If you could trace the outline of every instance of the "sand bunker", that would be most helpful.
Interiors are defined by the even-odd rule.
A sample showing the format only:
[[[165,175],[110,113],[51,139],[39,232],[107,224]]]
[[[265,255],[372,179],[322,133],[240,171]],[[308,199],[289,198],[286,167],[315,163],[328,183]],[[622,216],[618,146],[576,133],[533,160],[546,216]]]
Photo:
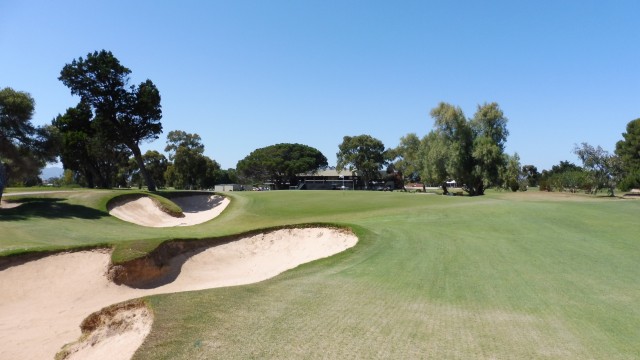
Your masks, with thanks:
[[[20,203],[18,202],[9,202],[4,200],[0,200],[0,210],[3,209],[10,209],[15,208],[23,204]]]
[[[143,226],[157,227],[189,226],[199,224],[210,220],[216,217],[226,208],[229,203],[229,199],[218,195],[207,195],[193,195],[174,198],[171,200],[183,209],[184,217],[174,217],[162,211],[150,197],[143,197],[133,200],[118,203],[109,209],[110,214],[123,220]]]
[[[153,289],[136,289],[125,286],[119,286],[109,281],[106,276],[110,263],[110,251],[87,251],[55,255],[7,268],[0,273],[0,359],[51,359],[66,344],[76,341],[81,335],[80,324],[87,316],[109,305],[148,295],[247,284],[267,279],[303,263],[335,254],[355,245],[358,239],[352,234],[343,230],[322,228],[286,229],[253,236],[225,244],[178,256],[173,261],[183,264],[177,279],[167,284]],[[130,324],[120,331],[115,331],[108,325],[101,335],[95,335],[88,343],[73,345],[76,358],[109,359],[129,359],[142,342],[148,328],[139,324],[136,320],[150,319],[150,314],[133,312],[117,315],[130,320]],[[109,344],[117,344],[118,351],[109,351]]]

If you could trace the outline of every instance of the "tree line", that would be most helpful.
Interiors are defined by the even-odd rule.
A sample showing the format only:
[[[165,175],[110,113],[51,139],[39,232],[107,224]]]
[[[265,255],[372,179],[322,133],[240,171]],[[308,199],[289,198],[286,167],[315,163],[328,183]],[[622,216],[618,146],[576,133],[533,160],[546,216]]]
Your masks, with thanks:
[[[151,80],[132,85],[129,78],[131,70],[121,64],[111,52],[103,50],[87,54],[63,66],[58,79],[79,99],[78,104],[54,118],[49,125],[35,127],[31,122],[36,101],[27,93],[7,88],[0,90],[0,198],[5,187],[10,184],[35,184],[38,180],[38,173],[45,164],[59,158],[65,168],[65,180],[89,187],[145,186],[151,191],[167,186],[186,189],[210,188],[219,183],[257,183],[270,180],[279,188],[296,183],[298,174],[316,171],[328,166],[327,158],[317,149],[303,144],[277,144],[255,150],[237,163],[236,169],[223,170],[216,161],[204,155],[204,146],[199,135],[177,130],[168,132],[165,150],[169,157],[156,151],[140,152],[141,143],[158,139],[163,130],[160,92]],[[632,120],[612,154],[586,143],[575,146],[574,152],[583,163],[581,167],[565,161],[540,174],[534,165],[521,165],[518,154],[505,154],[505,146],[509,133],[507,127],[508,120],[497,103],[486,103],[478,106],[473,116],[468,119],[458,106],[442,102],[432,109],[433,129],[421,138],[413,132],[403,136],[396,148],[386,148],[381,141],[369,135],[344,136],[337,153],[337,168],[355,173],[361,178],[365,189],[371,182],[382,178],[381,171],[386,165],[386,178],[399,187],[404,180],[439,186],[447,193],[447,185],[452,179],[471,195],[482,195],[487,188],[493,187],[520,190],[539,185],[541,190],[574,191],[583,190],[594,193],[605,189],[612,195],[616,186],[624,190],[640,186],[640,119]]]

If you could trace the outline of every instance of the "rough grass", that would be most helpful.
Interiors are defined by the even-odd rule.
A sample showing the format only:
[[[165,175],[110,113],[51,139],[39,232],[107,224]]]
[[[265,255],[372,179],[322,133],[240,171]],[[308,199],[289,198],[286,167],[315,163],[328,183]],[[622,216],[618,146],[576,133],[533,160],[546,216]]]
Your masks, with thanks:
[[[13,246],[29,246],[33,243],[54,242],[59,246],[67,235],[75,235],[74,243],[110,242],[121,248],[138,243],[140,254],[171,237],[193,238],[219,236],[286,224],[335,223],[350,225],[360,237],[359,245],[343,253],[299,267],[270,280],[253,285],[151,297],[147,300],[154,310],[155,318],[152,332],[135,359],[358,358],[534,359],[635,359],[640,353],[640,280],[637,273],[640,256],[640,201],[538,193],[492,193],[476,198],[381,192],[286,191],[257,193],[231,193],[232,203],[218,219],[195,227],[163,230],[142,228],[102,215],[80,217],[25,215],[25,219],[3,220],[5,212],[0,213],[0,227],[14,232]],[[83,206],[100,211],[96,204],[113,193],[77,198],[75,194],[54,203]]]

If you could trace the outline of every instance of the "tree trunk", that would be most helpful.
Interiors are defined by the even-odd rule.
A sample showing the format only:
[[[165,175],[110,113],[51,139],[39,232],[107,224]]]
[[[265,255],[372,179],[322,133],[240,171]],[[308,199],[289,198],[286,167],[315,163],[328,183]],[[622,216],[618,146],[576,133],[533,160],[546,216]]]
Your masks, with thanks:
[[[144,163],[140,149],[138,145],[134,143],[127,146],[132,150],[134,157],[145,180],[147,187],[149,191],[157,191],[155,183],[147,170],[144,165]]]

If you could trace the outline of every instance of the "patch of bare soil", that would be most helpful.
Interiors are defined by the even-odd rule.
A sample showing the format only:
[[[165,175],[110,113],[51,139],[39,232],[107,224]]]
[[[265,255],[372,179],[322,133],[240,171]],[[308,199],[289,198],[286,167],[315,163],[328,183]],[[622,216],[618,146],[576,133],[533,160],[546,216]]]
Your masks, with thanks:
[[[559,192],[551,192],[535,190],[530,190],[522,192],[516,192],[506,191],[502,193],[511,198],[517,198],[526,200],[539,201],[577,201],[575,202],[584,201],[593,201],[599,199],[616,199],[604,196],[596,196],[589,194],[581,193]]]

